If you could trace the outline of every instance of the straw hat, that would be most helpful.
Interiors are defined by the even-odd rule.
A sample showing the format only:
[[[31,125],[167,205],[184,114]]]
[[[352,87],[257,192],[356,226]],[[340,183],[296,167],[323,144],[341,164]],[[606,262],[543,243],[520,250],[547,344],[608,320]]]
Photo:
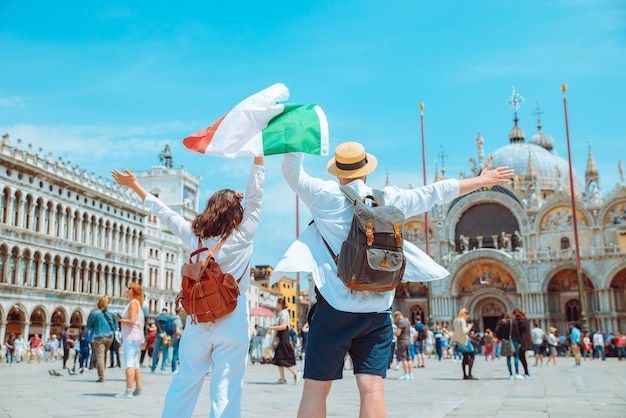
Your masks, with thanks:
[[[327,163],[327,171],[332,175],[339,178],[346,178],[348,179],[361,177],[373,172],[377,165],[377,160],[375,156],[366,152],[364,147],[360,143],[354,142],[346,142],[337,146],[335,150],[335,156]]]
[[[557,328],[553,327],[549,327],[549,332],[552,333],[556,332],[557,330]]]

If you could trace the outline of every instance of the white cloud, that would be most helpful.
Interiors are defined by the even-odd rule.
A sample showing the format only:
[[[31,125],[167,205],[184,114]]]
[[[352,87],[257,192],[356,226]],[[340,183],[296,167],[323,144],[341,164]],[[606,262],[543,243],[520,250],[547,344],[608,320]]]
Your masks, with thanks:
[[[17,107],[24,107],[24,104],[21,98],[16,96],[11,96],[13,97],[0,97],[0,107],[14,108]]]

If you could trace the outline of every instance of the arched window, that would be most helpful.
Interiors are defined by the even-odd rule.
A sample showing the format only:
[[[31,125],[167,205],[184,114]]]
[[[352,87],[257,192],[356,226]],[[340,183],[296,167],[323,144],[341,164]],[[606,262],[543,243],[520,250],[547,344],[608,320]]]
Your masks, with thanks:
[[[95,242],[95,246],[100,247],[102,243],[101,238],[102,238],[103,224],[103,220],[101,219],[98,220],[98,225],[96,231]]]
[[[565,308],[566,320],[569,322],[578,322],[580,319],[580,303],[578,299],[571,299],[566,303]]]
[[[31,229],[32,227],[32,212],[34,207],[33,203],[33,199],[31,195],[27,195],[26,200],[25,210],[23,218],[22,227],[26,229]]]
[[[565,237],[562,237],[560,241],[560,246],[561,250],[566,250],[570,248],[570,242],[569,238]]]
[[[17,284],[17,269],[19,257],[19,249],[15,246],[12,251],[9,259],[8,270],[8,283],[13,284]]]
[[[52,229],[51,224],[51,220],[53,216],[53,204],[52,202],[48,202],[46,209],[45,211],[44,209],[44,228],[43,232],[49,235]]]
[[[59,289],[59,282],[60,280],[59,275],[60,257],[56,256],[51,266],[51,270],[50,277],[51,275],[50,284],[50,289]]]
[[[472,206],[463,213],[455,229],[455,251],[460,253],[464,250],[479,248],[496,248],[496,243],[491,236],[501,236],[502,232],[512,235],[516,231],[520,230],[519,223],[509,208],[497,203],[481,203]],[[461,235],[468,239],[468,248],[462,248],[462,244]],[[483,236],[482,247],[477,237],[479,236]]]
[[[64,258],[63,262],[60,267],[60,278],[61,284],[60,288],[65,291],[70,290],[71,283],[71,278],[69,273],[71,269],[70,265],[69,264],[69,258],[65,257],[67,258]]]
[[[87,243],[87,239],[89,223],[89,218],[87,214],[84,214],[83,216],[81,230],[80,242],[83,243]]]
[[[38,280],[40,264],[40,260],[41,256],[39,252],[36,252],[31,260],[31,263],[29,275],[29,285],[33,287],[37,287],[38,285]]]
[[[80,215],[78,211],[75,211],[72,221],[73,225],[72,232],[72,239],[74,242],[78,242],[78,236],[80,228]]]
[[[85,261],[84,260],[81,264],[81,275],[82,285],[81,292],[85,293],[89,293],[90,287],[89,277],[89,273],[87,269],[87,265]]]
[[[4,268],[7,262],[8,256],[8,249],[5,245],[1,245],[0,248],[0,283],[4,283],[8,282],[7,277],[5,277],[5,272]]]
[[[77,259],[75,259],[72,264],[73,284],[73,288],[72,290],[76,292],[81,292],[81,280],[79,263]]]
[[[63,209],[61,205],[57,205],[55,214],[54,215],[53,236],[58,237],[60,237],[61,228],[63,219]]]
[[[20,211],[21,199],[21,195],[19,192],[15,192],[14,198],[12,202],[12,208],[11,212],[12,219],[11,224],[14,226],[19,226]]]
[[[50,274],[51,256],[47,253],[44,258],[42,276],[43,274],[42,282],[44,286],[44,288],[48,289],[52,288],[50,286]]]
[[[125,253],[130,254],[134,253],[131,245],[131,233],[130,228],[126,228],[124,239],[125,243],[125,247],[124,249]]]
[[[110,239],[109,235],[110,231],[109,222],[107,221],[105,226],[104,229],[104,243],[103,248],[106,250],[110,250],[109,243],[110,243]]]
[[[33,229],[40,232],[41,230],[41,225],[42,209],[43,203],[42,199],[38,199],[34,209],[34,216]]]
[[[63,229],[63,238],[67,239],[69,240],[71,236],[72,217],[71,208],[68,207],[65,212],[64,216]]]
[[[95,245],[95,243],[97,236],[97,228],[98,230],[97,221],[95,217],[96,216],[92,216],[90,220],[89,227],[89,244],[93,246]]]
[[[9,194],[8,189],[5,188],[0,199],[0,222],[3,223],[7,223],[7,207],[9,199]]]
[[[409,311],[409,318],[408,318],[411,324],[416,324],[417,320],[418,315],[423,323],[424,323],[428,322],[425,320],[424,313],[424,308],[420,305],[412,305]]]
[[[108,294],[110,291],[110,284],[109,267],[105,266],[103,273],[103,280],[104,286],[102,290],[103,295],[104,294]]]
[[[19,263],[18,280],[18,285],[28,285],[28,266],[30,261],[31,255],[29,250],[25,250],[21,258]]]

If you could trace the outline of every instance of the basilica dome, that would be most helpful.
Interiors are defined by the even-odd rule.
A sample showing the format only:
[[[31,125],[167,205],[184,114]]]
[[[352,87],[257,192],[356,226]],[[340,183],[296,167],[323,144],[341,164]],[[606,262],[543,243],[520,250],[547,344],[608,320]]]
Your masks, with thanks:
[[[551,136],[544,134],[541,130],[531,138],[530,144],[524,142],[523,133],[516,123],[509,136],[510,144],[501,147],[492,154],[493,167],[507,166],[515,170],[515,176],[524,179],[535,176],[538,190],[557,192],[562,189],[569,194],[569,165],[567,161],[554,153],[550,152],[554,146],[554,142]],[[578,195],[581,190],[580,179],[574,170],[574,187]]]

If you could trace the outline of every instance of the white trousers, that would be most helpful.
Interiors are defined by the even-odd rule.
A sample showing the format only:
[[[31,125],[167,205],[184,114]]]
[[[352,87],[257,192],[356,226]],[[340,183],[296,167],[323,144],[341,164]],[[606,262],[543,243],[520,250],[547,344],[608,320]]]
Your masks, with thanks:
[[[235,311],[229,315],[218,320],[215,324],[209,323],[190,324],[192,319],[188,316],[179,349],[180,363],[179,373],[174,375],[166,396],[162,417],[167,418],[192,417],[207,371],[211,369],[210,386],[211,409],[209,414],[211,418],[241,417],[241,400],[243,381],[246,366],[249,343],[249,319],[246,297],[243,293],[239,298]]]

